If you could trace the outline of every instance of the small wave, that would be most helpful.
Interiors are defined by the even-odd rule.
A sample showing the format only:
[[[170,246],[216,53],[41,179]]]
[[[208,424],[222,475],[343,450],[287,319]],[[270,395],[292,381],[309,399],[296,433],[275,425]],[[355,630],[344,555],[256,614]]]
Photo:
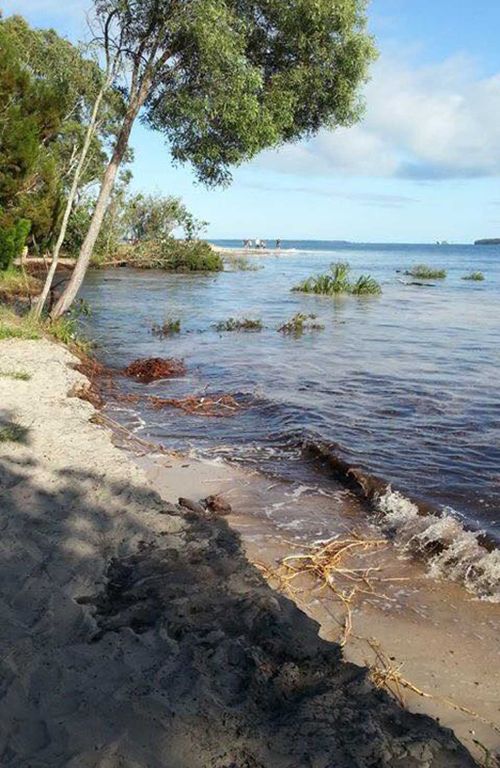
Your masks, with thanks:
[[[319,441],[307,440],[302,443],[303,451],[319,461],[331,471],[335,477],[365,501],[376,514],[376,521],[386,533],[392,536],[396,545],[409,554],[427,559],[431,576],[450,579],[461,583],[470,591],[480,597],[495,602],[500,602],[500,551],[497,544],[488,539],[484,532],[468,530],[453,510],[440,510],[426,503],[413,501],[391,487],[387,482],[351,465],[338,455],[340,447]]]
[[[412,555],[423,556],[427,559],[431,576],[450,579],[462,583],[472,592],[483,598],[500,603],[500,552],[497,548],[489,552],[480,542],[481,532],[468,531],[451,510],[444,510],[438,515],[422,515],[418,506],[399,492],[388,487],[385,493],[377,498],[374,503],[382,529],[394,536],[397,546]]]

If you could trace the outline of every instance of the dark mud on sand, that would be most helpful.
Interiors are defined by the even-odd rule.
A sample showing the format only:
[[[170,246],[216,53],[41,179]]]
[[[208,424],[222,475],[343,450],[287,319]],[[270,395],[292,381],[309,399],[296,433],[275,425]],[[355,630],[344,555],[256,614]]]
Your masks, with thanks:
[[[148,718],[160,719],[163,725],[162,744],[149,743],[142,748],[136,738],[128,754],[134,754],[134,765],[203,768],[266,768],[310,766],[316,768],[347,768],[375,766],[438,767],[471,766],[475,764],[455,738],[431,719],[406,712],[367,680],[366,670],[342,661],[340,648],[319,638],[317,625],[288,600],[272,591],[242,555],[238,536],[222,520],[204,520],[193,513],[187,513],[184,532],[165,536],[158,542],[144,542],[136,553],[110,564],[106,590],[91,598],[99,630],[93,644],[112,646],[117,632],[144,646],[144,663],[136,672],[137,685],[125,690],[121,704],[133,706],[136,733],[147,733]]]

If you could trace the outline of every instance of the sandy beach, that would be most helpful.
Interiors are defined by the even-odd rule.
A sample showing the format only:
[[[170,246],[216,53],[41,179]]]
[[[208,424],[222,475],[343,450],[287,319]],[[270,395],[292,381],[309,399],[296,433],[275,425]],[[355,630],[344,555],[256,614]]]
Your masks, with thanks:
[[[73,395],[88,382],[72,368],[77,360],[64,348],[47,341],[10,341],[0,344],[0,390],[2,423],[16,425],[16,442],[1,442],[1,648],[2,668],[0,746],[1,764],[7,767],[212,768],[400,766],[449,768],[475,765],[473,760],[452,733],[431,719],[409,713],[369,681],[365,669],[342,660],[340,647],[319,637],[317,624],[285,597],[272,590],[244,554],[238,534],[216,515],[181,508],[160,497],[132,458],[112,444],[110,432],[96,424],[94,407]],[[182,494],[196,497],[197,488],[190,487]],[[15,372],[25,374],[24,380],[8,378]]]

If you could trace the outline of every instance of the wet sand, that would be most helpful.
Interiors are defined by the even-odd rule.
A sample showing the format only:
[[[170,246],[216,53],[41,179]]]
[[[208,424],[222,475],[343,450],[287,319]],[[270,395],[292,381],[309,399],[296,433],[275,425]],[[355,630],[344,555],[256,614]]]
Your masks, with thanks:
[[[472,768],[475,762],[451,733],[429,718],[411,714],[370,683],[365,670],[343,660],[339,646],[318,636],[318,625],[286,598],[272,590],[244,555],[238,534],[221,519],[177,506],[159,497],[130,456],[113,445],[110,432],[97,424],[95,408],[75,395],[89,384],[73,367],[77,361],[65,349],[50,342],[13,340],[0,343],[0,371],[27,374],[27,379],[0,378],[0,411],[3,424],[16,424],[16,440],[0,442],[0,764],[6,768],[325,768]],[[189,477],[179,460],[183,496],[197,496],[198,467]],[[157,469],[173,493],[173,470],[163,466]],[[212,468],[207,480],[218,480]]]
[[[344,649],[345,657],[358,664],[381,665],[377,660],[372,640],[380,646],[388,663],[422,693],[401,687],[402,696],[410,711],[429,714],[454,731],[464,744],[481,759],[485,753],[482,745],[493,753],[500,750],[500,605],[476,599],[460,585],[430,577],[424,565],[404,556],[387,540],[387,545],[369,565],[381,567],[380,598],[369,596],[357,600],[353,610],[353,631]],[[275,572],[282,557],[306,551],[305,544],[355,530],[366,537],[380,539],[380,530],[367,522],[366,511],[349,492],[341,491],[330,496],[321,496],[307,489],[300,495],[291,493],[288,485],[220,462],[205,463],[192,459],[171,457],[167,462],[157,456],[153,464],[146,458],[147,475],[165,497],[174,502],[190,488],[194,498],[202,498],[212,493],[221,493],[232,504],[233,513],[226,519],[240,534],[249,559]],[[322,638],[337,641],[342,637],[345,612],[340,601],[328,590],[319,591],[313,580],[299,580],[294,598],[307,614],[320,623]],[[362,558],[350,562],[351,567],[362,566]],[[276,580],[271,579],[273,586],[280,586]],[[391,578],[403,580],[390,583]]]

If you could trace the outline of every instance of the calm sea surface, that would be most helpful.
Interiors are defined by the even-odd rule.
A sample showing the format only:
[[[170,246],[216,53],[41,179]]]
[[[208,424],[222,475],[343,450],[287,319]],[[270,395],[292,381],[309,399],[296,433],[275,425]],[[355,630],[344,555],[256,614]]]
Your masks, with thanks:
[[[279,475],[311,483],[311,467],[297,448],[304,437],[335,442],[342,457],[390,481],[397,489],[451,510],[500,538],[500,248],[463,246],[345,245],[323,242],[282,242],[295,252],[252,259],[262,269],[210,275],[179,275],[150,271],[110,270],[89,274],[83,294],[94,310],[87,331],[99,343],[98,356],[109,365],[123,366],[139,356],[183,357],[190,372],[185,379],[147,386],[148,393],[175,397],[202,392],[242,395],[249,406],[232,418],[215,419],[187,416],[176,410],[155,411],[121,405],[114,415],[143,435],[179,448],[196,448],[201,454],[230,456]],[[334,299],[292,293],[290,289],[301,279],[326,270],[331,261],[350,261],[354,276],[368,272],[383,284],[383,296],[366,298],[343,297]],[[429,287],[402,285],[403,271],[418,262],[448,269],[448,278]],[[297,312],[315,313],[326,328],[294,339],[278,333],[276,328]],[[218,333],[213,325],[232,316],[260,318],[266,327],[261,333]],[[153,337],[150,327],[170,316],[182,319],[182,334],[165,340]],[[480,284],[460,279],[473,269],[483,271],[487,279]],[[144,392],[144,386],[126,380],[121,385],[127,392]]]

